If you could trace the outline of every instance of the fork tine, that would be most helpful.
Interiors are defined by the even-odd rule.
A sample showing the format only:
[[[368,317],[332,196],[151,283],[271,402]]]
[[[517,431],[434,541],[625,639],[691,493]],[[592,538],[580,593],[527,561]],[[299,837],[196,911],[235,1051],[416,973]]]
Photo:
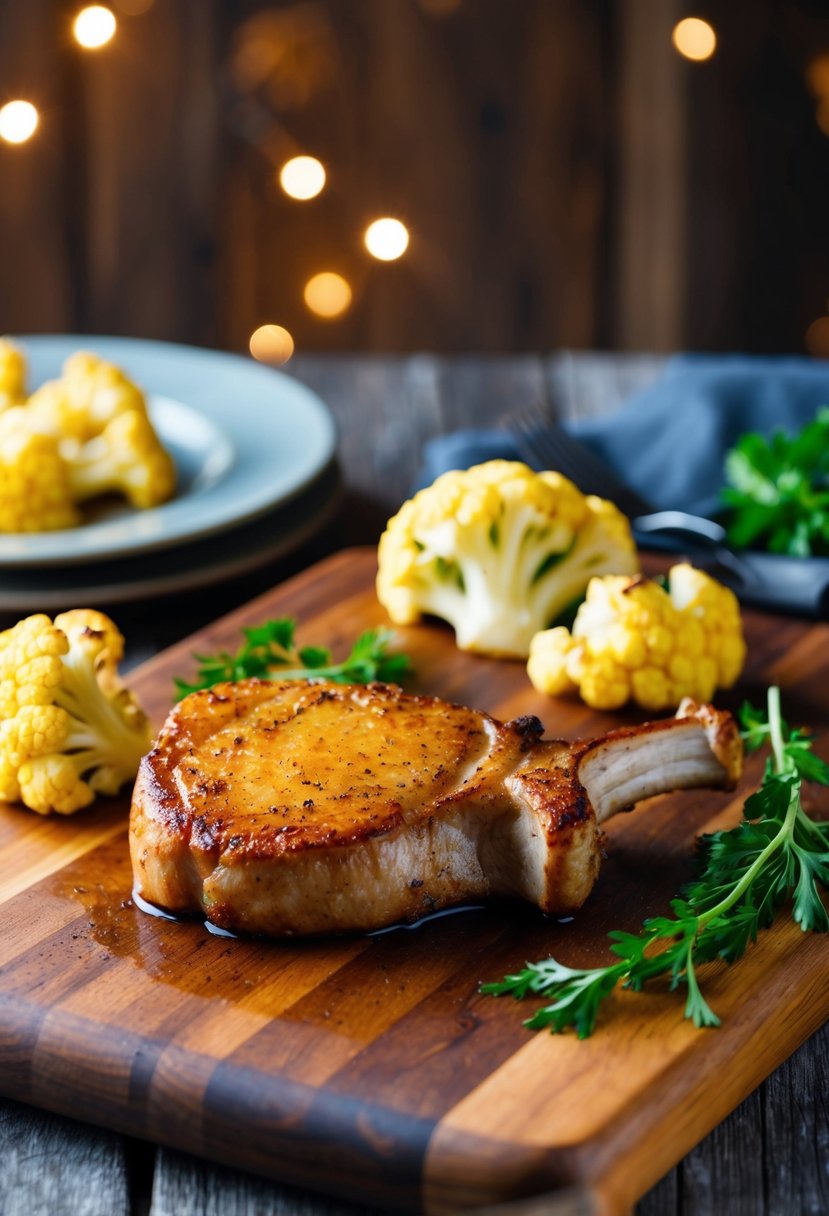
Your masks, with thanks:
[[[550,469],[558,471],[571,480],[585,493],[596,494],[613,501],[627,515],[633,517],[651,512],[653,507],[634,490],[625,484],[609,466],[578,440],[574,438],[538,406],[524,406],[506,416],[504,420],[522,456],[537,470]]]

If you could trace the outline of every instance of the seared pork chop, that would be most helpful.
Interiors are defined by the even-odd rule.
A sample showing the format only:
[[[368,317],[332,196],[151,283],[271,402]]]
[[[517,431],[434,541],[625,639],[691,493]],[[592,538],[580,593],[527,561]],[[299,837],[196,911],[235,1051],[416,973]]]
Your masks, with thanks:
[[[592,889],[600,864],[600,824],[609,816],[653,794],[690,786],[729,787],[741,772],[741,738],[729,715],[688,703],[675,718],[572,744],[540,739],[544,728],[534,716],[504,724],[483,713],[381,684],[366,686],[251,679],[192,694],[173,709],[152,751],[142,760],[131,811],[130,844],[137,894],[171,912],[198,911],[225,928],[281,936],[375,929],[465,901],[495,895],[521,897],[556,915],[578,909]]]

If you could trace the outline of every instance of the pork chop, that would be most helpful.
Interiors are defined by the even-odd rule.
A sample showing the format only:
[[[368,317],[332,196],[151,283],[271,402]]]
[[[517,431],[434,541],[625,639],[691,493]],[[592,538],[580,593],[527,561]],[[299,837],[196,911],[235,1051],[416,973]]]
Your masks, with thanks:
[[[249,679],[189,695],[171,712],[152,751],[143,759],[134,791],[130,825],[130,845],[137,895],[173,913],[196,911],[224,928],[277,936],[367,930],[417,918],[447,906],[497,895],[528,899],[547,913],[563,914],[579,908],[591,890],[600,866],[601,822],[645,797],[688,786],[733,786],[742,767],[740,736],[730,715],[687,703],[676,718],[612,732],[598,739],[571,744],[541,739],[543,725],[532,716],[504,724],[481,712],[380,684],[366,686]]]

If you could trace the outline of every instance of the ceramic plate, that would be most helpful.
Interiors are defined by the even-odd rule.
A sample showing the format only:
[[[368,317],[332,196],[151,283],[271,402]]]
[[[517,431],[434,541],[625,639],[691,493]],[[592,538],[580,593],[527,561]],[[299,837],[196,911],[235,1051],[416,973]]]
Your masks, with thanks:
[[[36,336],[20,338],[30,363],[29,389],[59,375],[65,357],[78,350],[89,350],[116,364],[146,392],[153,421],[176,462],[178,485],[174,499],[158,508],[140,511],[107,502],[97,507],[82,526],[58,532],[0,535],[0,566],[15,567],[88,563],[173,546],[225,530],[277,508],[302,490],[332,459],[336,441],[335,428],[327,408],[311,391],[287,376],[240,356],[153,341],[93,336]]]
[[[339,477],[335,466],[329,466],[305,489],[286,504],[237,527],[207,538],[197,539],[169,551],[147,553],[66,569],[50,566],[41,569],[19,568],[0,571],[0,612],[19,613],[26,610],[53,611],[88,603],[97,606],[133,601],[221,582],[248,572],[281,557],[308,540],[330,520],[340,500]]]

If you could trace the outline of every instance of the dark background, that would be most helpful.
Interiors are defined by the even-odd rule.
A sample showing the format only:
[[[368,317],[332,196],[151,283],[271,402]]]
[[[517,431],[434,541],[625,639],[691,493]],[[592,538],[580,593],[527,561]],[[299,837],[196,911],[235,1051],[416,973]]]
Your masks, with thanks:
[[[828,323],[815,325],[829,307],[829,5],[807,0],[710,0],[690,8],[676,0],[281,0],[110,0],[120,24],[112,44],[93,54],[74,46],[69,28],[79,5],[57,0],[0,0],[0,102],[19,95],[36,102],[41,127],[27,145],[0,145],[0,332],[75,331],[150,336],[244,350],[254,328],[269,321],[288,327],[299,349],[518,351],[561,347],[656,350],[683,348],[829,352]],[[320,269],[341,272],[355,289],[353,307],[336,322],[316,319],[303,304],[303,284]],[[325,162],[329,184],[319,199],[299,204],[281,194],[275,174],[286,158],[304,151]],[[412,231],[409,251],[398,263],[376,263],[362,249],[365,223],[383,213],[401,217]],[[706,63],[688,63],[670,45],[674,22],[689,13],[709,19],[718,34],[717,53]]]

